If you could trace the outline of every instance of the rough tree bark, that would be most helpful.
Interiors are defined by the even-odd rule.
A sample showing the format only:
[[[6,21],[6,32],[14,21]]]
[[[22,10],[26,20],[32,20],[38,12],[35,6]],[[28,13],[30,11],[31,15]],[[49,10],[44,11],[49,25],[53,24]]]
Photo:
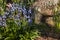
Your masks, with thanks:
[[[57,5],[58,1],[59,0],[36,0],[34,4],[33,2],[33,8],[35,9],[34,13],[35,11],[35,23],[38,24],[42,22],[43,22],[49,25],[50,26],[54,26],[53,16],[51,15],[55,15],[54,14],[53,10],[55,5]]]

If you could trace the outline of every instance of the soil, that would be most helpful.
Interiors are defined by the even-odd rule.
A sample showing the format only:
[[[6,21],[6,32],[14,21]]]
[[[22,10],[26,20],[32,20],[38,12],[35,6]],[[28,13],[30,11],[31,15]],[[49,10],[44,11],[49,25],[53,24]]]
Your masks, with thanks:
[[[47,29],[46,31],[42,32],[41,36],[35,38],[35,40],[60,40],[60,33],[55,33],[54,31],[56,30],[52,30],[48,32],[47,33]]]

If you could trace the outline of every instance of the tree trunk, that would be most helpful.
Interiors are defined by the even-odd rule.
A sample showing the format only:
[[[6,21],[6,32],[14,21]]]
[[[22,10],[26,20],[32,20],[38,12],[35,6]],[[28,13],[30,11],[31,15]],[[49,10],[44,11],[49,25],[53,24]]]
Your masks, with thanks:
[[[45,22],[46,23],[49,25],[54,26],[53,16],[51,15],[54,15],[53,8],[54,10],[54,6],[58,3],[58,0],[37,0],[33,5],[34,10],[35,8],[35,23],[37,24],[41,23],[42,18]],[[55,1],[56,1],[56,2],[55,3]]]

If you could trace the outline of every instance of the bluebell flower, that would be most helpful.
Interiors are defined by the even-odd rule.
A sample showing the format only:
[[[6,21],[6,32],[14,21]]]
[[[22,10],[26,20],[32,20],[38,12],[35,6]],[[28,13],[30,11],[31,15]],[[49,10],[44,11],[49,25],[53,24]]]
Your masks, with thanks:
[[[18,8],[14,7],[12,8],[15,10]]]
[[[24,15],[27,15],[27,11],[24,5],[22,11]]]
[[[30,13],[31,15],[32,12],[31,8],[30,10],[29,8],[28,13]]]
[[[25,18],[29,19],[31,17],[26,15],[25,14]]]
[[[18,13],[22,13],[22,10],[20,9],[18,9]]]
[[[6,26],[6,22],[2,22],[2,26]]]
[[[14,4],[14,7],[17,9],[19,6],[19,4]]]
[[[2,18],[5,19],[7,18],[6,15],[3,15]]]
[[[32,16],[32,12],[31,7],[28,11],[28,15],[31,17]]]
[[[23,10],[23,14],[26,15],[27,15],[27,11],[25,10]]]
[[[1,22],[4,24],[6,22]]]
[[[15,11],[17,9],[19,5],[14,3],[13,2],[12,7]]]
[[[28,23],[32,23],[32,19],[28,19]]]
[[[23,6],[23,10],[26,10],[26,8],[27,7]]]
[[[7,15],[5,16],[9,15],[9,12],[5,12],[4,15]]]
[[[10,11],[13,12],[15,11],[15,8],[13,7],[11,7]]]
[[[6,19],[3,18],[2,21],[5,22],[6,22]]]

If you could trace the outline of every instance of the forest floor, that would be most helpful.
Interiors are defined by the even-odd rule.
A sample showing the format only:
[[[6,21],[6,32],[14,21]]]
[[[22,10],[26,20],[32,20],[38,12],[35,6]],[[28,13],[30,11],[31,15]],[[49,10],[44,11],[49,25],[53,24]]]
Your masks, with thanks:
[[[60,34],[49,33],[48,37],[47,35],[41,36],[36,38],[35,40],[60,40]],[[53,36],[53,34],[54,34],[54,35]]]
[[[58,28],[53,27],[43,26],[39,26],[41,27],[36,27],[38,28],[40,33],[41,33],[39,37],[36,37],[35,40],[60,40],[60,30],[56,29]]]

